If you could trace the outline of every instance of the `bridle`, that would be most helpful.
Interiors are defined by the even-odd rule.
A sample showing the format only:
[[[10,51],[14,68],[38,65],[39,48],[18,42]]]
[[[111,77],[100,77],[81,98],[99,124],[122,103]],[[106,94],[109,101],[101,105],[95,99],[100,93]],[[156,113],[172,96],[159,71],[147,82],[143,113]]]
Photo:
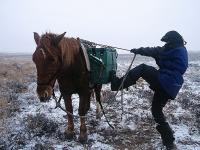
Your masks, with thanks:
[[[53,89],[54,86],[57,78],[58,78],[60,73],[62,69],[62,66],[63,64],[61,59],[59,59],[60,65],[59,69],[57,70],[53,76],[51,76],[51,78],[46,82],[38,82],[37,80],[37,86],[44,86],[51,85],[52,89]],[[38,48],[41,49],[42,52],[44,56],[45,59],[46,55],[43,48]],[[53,81],[54,81],[53,84],[51,84],[52,82]]]
[[[56,79],[58,78],[62,67],[60,67],[56,72],[48,81],[43,83],[43,82],[39,82],[37,81],[37,84],[39,86],[51,85],[52,89],[54,86]],[[51,82],[54,81],[54,83],[51,85]],[[55,80],[55,81],[54,80]]]

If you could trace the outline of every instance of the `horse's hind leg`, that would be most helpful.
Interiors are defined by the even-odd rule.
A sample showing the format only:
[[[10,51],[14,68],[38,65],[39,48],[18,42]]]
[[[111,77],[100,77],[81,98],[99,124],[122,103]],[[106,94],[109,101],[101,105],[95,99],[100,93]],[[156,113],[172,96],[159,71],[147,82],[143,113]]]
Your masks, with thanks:
[[[68,126],[66,130],[65,129],[65,134],[67,139],[73,139],[75,136],[74,128],[73,115],[73,111],[72,102],[71,95],[66,95],[68,96],[64,96],[65,103],[65,107],[68,112],[67,113],[68,122]]]
[[[101,93],[102,85],[96,85],[95,88],[96,102],[96,119],[100,119],[100,107],[99,102],[101,99]]]
[[[86,121],[86,117],[85,116],[88,110],[88,103],[90,100],[90,92],[88,91],[86,91],[81,94],[79,94],[80,98],[79,104],[79,108],[78,112],[79,110],[80,121],[81,125],[80,126],[80,133],[79,140],[82,144],[83,143],[87,141],[87,129],[85,121]]]

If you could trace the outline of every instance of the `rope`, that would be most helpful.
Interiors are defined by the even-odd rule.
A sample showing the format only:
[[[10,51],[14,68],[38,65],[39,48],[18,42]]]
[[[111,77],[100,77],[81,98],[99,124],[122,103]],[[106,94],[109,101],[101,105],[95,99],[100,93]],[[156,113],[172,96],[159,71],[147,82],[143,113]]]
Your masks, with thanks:
[[[122,89],[121,92],[122,93],[121,96],[121,107],[122,105],[121,111],[122,109],[121,119],[122,121],[122,116],[124,112],[123,105],[123,88],[125,79],[126,79],[129,72],[134,61],[136,57],[136,54],[134,54],[134,56],[129,67],[128,68],[125,74],[121,84],[120,84],[119,88],[115,94],[114,97],[115,99],[120,89]],[[92,47],[94,46],[92,45],[98,46],[96,45],[103,47],[108,47],[122,50],[127,51],[131,51],[128,49],[123,48],[112,46],[107,45],[103,44],[100,44],[86,40],[82,39],[80,39],[81,42]],[[107,109],[108,104],[106,107]]]
[[[58,108],[59,108],[65,112],[73,117],[78,118],[86,118],[86,116],[83,116],[75,115],[72,113],[68,111],[62,107],[60,101],[61,103],[62,96],[63,98],[62,93],[59,98],[58,100],[57,97],[56,98],[55,93],[53,89],[53,95],[52,93],[53,97],[54,101],[55,99],[56,104],[55,109]]]
[[[122,88],[121,93],[122,93],[121,96],[121,107],[122,105],[121,111],[122,109],[121,119],[122,121],[122,117],[124,113],[123,104],[123,88],[125,79],[126,79],[129,72],[134,61],[136,57],[136,54],[135,54],[131,62],[131,63],[128,68],[125,74],[121,84],[120,84],[119,88],[115,94],[114,97],[116,97],[120,89]],[[59,98],[57,101],[57,96],[56,98],[55,94],[53,90],[53,99],[55,100],[56,104],[55,110],[57,108],[59,108],[68,114],[76,118],[86,118],[86,116],[83,116],[75,115],[72,113],[68,111],[61,106],[60,102],[62,98],[62,96],[61,94]],[[114,129],[114,128],[109,122],[105,114],[103,107],[101,103],[99,103],[102,111],[106,120],[106,121],[111,128]],[[107,104],[106,108],[108,106]]]
[[[122,121],[122,116],[124,112],[123,105],[123,90],[124,82],[127,77],[128,74],[135,59],[136,55],[137,54],[135,54],[131,62],[130,66],[129,66],[125,75],[119,88],[115,94],[114,96],[115,98],[118,93],[120,88],[122,88],[121,93],[122,91],[121,98],[121,107],[122,105],[121,111],[122,109],[121,119]],[[53,97],[56,103],[56,105],[55,109],[58,108],[59,108],[68,114],[74,117],[79,118],[86,118],[86,116],[81,116],[75,115],[72,113],[68,111],[61,106],[60,102],[62,98],[62,95],[60,95],[59,100],[57,100],[57,96],[56,98],[54,91],[53,93]],[[81,42],[85,44],[91,46],[89,47],[93,47],[93,45],[98,46],[96,45],[103,47],[107,47],[111,48],[118,49],[126,51],[131,51],[128,49],[126,49],[118,47],[112,46],[101,44],[100,44],[86,40],[82,39],[80,39]],[[101,103],[99,103],[102,111],[106,120],[106,121],[111,128],[114,129],[114,128],[109,122],[105,114],[103,107]],[[106,108],[108,106],[107,104]]]
[[[134,54],[134,56],[131,62],[131,63],[128,68],[126,72],[120,85],[114,96],[115,99],[117,95],[121,88],[121,103],[122,109],[121,107],[122,114],[121,115],[121,119],[122,121],[122,117],[124,113],[123,104],[123,88],[125,80],[126,79],[129,72],[134,61],[136,57],[136,54]],[[108,106],[107,104],[106,108]]]
[[[101,110],[103,114],[108,125],[114,130],[114,127],[110,124],[109,120],[108,120],[104,110],[102,104],[100,100],[97,100],[101,108]]]
[[[120,85],[116,93],[115,92],[115,96],[116,96],[121,88],[123,88],[124,82],[127,77],[128,74],[134,61],[136,57],[136,54],[134,54],[134,56],[131,62],[131,63],[128,68],[125,74],[121,84]]]
[[[80,39],[81,42],[89,45],[97,45],[103,47],[108,47],[122,50],[126,51],[130,51],[131,50],[123,48],[112,46],[101,44],[100,44],[86,40],[82,39]]]
[[[54,91],[53,93],[53,99],[55,100],[56,104],[55,109],[58,108],[59,108],[65,112],[69,115],[73,116],[71,117],[80,118],[86,118],[86,116],[83,116],[75,115],[72,113],[68,111],[62,107],[60,102],[63,96],[61,94],[58,100],[57,101],[57,96],[56,98]],[[106,116],[102,105],[100,101],[98,101],[100,105],[101,109],[106,120],[106,121],[111,128],[113,129],[115,128],[111,125]]]
[[[55,100],[56,104],[55,109],[58,108],[59,108],[65,112],[69,115],[73,116],[71,117],[80,118],[86,118],[86,116],[83,116],[75,115],[72,113],[68,111],[62,107],[60,102],[63,96],[62,97],[62,93],[59,98],[58,100],[57,97],[56,98],[54,91],[53,93],[53,99]]]

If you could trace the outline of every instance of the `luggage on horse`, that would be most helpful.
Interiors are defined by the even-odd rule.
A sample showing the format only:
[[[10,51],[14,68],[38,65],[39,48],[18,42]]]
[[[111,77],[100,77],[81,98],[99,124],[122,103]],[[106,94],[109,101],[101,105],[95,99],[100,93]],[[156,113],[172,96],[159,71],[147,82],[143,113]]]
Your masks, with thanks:
[[[93,84],[106,84],[110,82],[110,72],[112,71],[116,71],[117,69],[117,63],[116,61],[117,57],[117,53],[116,49],[111,48],[107,47],[105,48],[87,48],[87,52],[89,57],[90,65],[90,73],[91,71],[90,78],[90,82]]]

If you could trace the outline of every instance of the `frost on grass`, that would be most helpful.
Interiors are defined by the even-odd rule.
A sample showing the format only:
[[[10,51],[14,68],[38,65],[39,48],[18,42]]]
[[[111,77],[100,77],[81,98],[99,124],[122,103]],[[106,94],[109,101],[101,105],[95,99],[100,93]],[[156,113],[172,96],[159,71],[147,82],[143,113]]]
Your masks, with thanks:
[[[115,128],[113,131],[107,123],[101,112],[101,120],[96,120],[96,104],[94,100],[91,101],[91,108],[87,114],[88,140],[87,144],[80,144],[78,141],[80,122],[79,118],[74,118],[76,138],[71,141],[67,141],[64,135],[65,128],[67,127],[67,121],[65,117],[66,114],[62,110],[54,109],[56,103],[52,100],[47,103],[40,103],[35,92],[36,88],[36,83],[35,72],[28,73],[27,72],[23,74],[23,79],[26,80],[25,84],[19,80],[16,82],[6,82],[13,94],[11,100],[17,102],[17,111],[12,111],[13,115],[9,115],[9,118],[4,117],[4,130],[0,130],[1,135],[0,140],[0,149],[59,149],[79,150],[90,149],[105,150],[120,149],[149,150],[154,149],[159,150],[163,148],[161,139],[158,133],[155,129],[155,123],[150,112],[153,93],[149,88],[148,84],[141,79],[139,79],[136,85],[130,87],[128,91],[124,90],[123,95],[123,99],[121,99],[121,92],[114,98],[115,92],[110,91],[110,85],[103,85],[102,102],[108,119]],[[192,59],[189,64],[189,68],[184,76],[185,82],[179,94],[175,100],[168,102],[164,110],[168,121],[172,127],[176,138],[175,142],[178,148],[182,150],[200,150],[200,113],[199,109],[200,105],[200,91],[199,87],[200,83],[199,77],[200,71],[200,63],[198,59]],[[117,75],[122,77],[131,61],[132,57],[127,55],[119,56],[118,63],[119,63]],[[133,67],[144,62],[150,65],[156,66],[154,61],[151,59],[144,59],[144,57],[137,57]],[[78,115],[78,95],[74,94],[73,99],[74,114]],[[23,70],[23,65],[19,66],[17,63],[12,66]],[[9,73],[2,72],[2,76],[10,77]],[[58,87],[56,84],[56,95],[59,96]],[[6,86],[0,85],[5,92]],[[0,106],[6,105],[0,103]]]
[[[54,134],[58,128],[58,124],[55,122],[47,118],[45,114],[41,114],[39,113],[35,115],[27,115],[27,116],[24,120],[25,126],[25,130],[26,128],[27,132],[31,132],[33,134],[37,135],[37,136],[50,135]]]

